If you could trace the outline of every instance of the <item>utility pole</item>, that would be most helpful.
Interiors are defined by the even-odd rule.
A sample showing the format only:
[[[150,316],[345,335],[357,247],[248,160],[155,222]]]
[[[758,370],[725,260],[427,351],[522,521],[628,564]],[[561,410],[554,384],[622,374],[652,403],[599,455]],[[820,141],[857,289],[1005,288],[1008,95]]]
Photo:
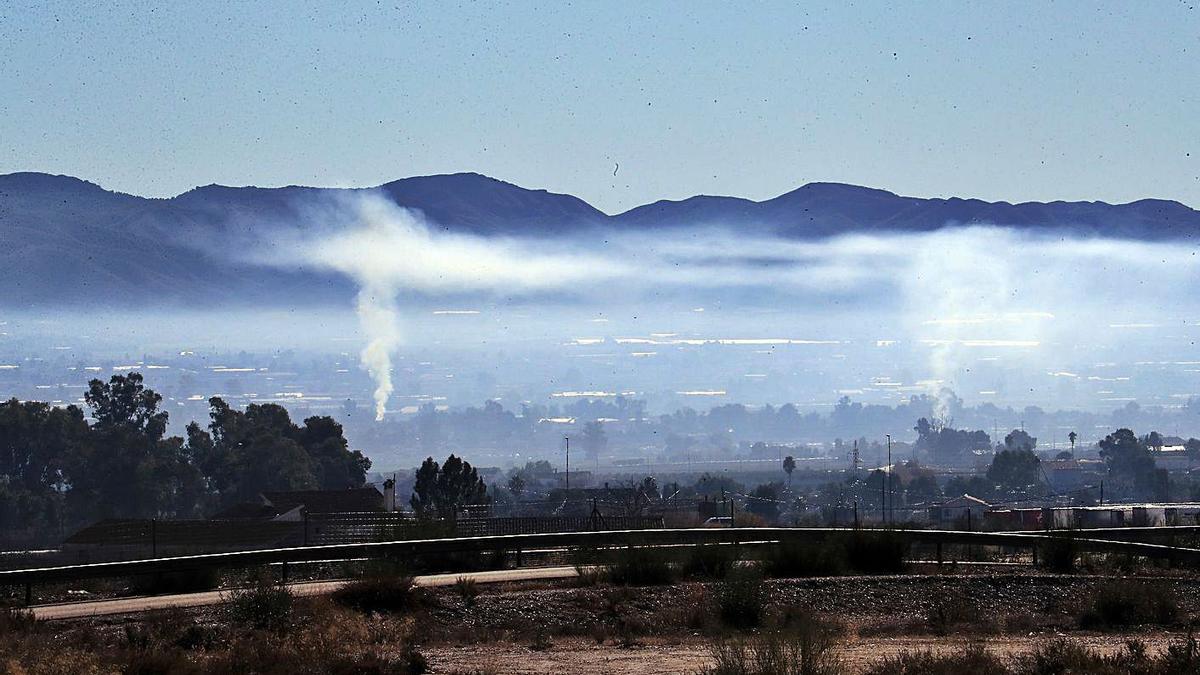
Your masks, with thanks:
[[[881,477],[881,484],[880,488],[881,492],[881,523],[886,523],[886,475]]]
[[[569,436],[564,436],[565,447],[566,461],[566,472],[565,487],[569,492],[569,472],[570,468],[569,463]]]
[[[887,454],[888,462],[886,478],[888,496],[887,505],[894,508],[893,500],[895,499],[891,493],[892,489],[892,444],[890,434],[886,434],[887,444]],[[890,508],[885,513],[889,522],[895,519],[891,517]]]

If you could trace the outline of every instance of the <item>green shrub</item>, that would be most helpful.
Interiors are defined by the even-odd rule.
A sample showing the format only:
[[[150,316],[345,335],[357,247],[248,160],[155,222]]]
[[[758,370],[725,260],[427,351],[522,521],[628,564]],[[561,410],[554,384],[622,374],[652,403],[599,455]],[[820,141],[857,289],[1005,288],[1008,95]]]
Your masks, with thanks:
[[[735,628],[751,628],[760,625],[765,610],[766,593],[761,572],[756,566],[739,566],[732,569],[720,585],[718,599],[719,612],[722,620],[725,624]]]

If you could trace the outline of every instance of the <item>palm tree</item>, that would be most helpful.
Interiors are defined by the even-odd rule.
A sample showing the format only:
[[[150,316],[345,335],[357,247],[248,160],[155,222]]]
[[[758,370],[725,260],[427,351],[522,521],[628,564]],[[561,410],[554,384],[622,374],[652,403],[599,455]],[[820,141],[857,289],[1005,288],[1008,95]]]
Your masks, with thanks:
[[[1075,443],[1077,438],[1077,434],[1075,431],[1071,431],[1068,435],[1069,440],[1071,445],[1072,452],[1074,451]]]
[[[792,474],[796,466],[795,458],[790,455],[783,459],[783,468],[788,476],[788,483],[789,491],[791,488],[791,480]]]

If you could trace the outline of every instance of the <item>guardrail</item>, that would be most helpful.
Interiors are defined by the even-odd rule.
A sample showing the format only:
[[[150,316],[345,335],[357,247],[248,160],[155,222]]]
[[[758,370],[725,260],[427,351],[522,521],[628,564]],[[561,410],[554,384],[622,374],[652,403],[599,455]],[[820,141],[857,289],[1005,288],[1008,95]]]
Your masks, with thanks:
[[[972,545],[1035,549],[1048,541],[1069,537],[1078,551],[1119,553],[1191,564],[1200,563],[1200,549],[1098,538],[1092,534],[1111,534],[1109,530],[1063,530],[1047,532],[979,532],[932,530],[860,530],[844,528],[698,528],[575,532],[505,535],[329,545],[232,552],[0,571],[0,585],[24,585],[28,601],[31,585],[96,578],[148,575],[198,569],[251,567],[274,564],[286,564],[345,559],[410,559],[433,554],[548,549],[697,545],[706,544],[808,543],[885,532],[916,544],[941,545]],[[1123,534],[1137,529],[1155,535],[1198,530],[1194,525],[1175,528],[1123,528]]]
[[[582,547],[679,545],[684,544],[768,542],[801,543],[882,531],[824,528],[703,528],[606,531],[504,535],[328,545],[232,552],[0,571],[0,584],[39,583],[47,582],[160,573],[188,569],[220,567],[248,567],[277,563],[299,563],[334,559],[416,557],[424,555],[470,551],[474,552]],[[1057,531],[1053,533],[944,531],[940,530],[890,530],[895,535],[922,544],[959,544],[1031,548],[1055,537],[1070,536],[1081,551],[1118,552],[1156,558],[1170,558],[1182,561],[1200,561],[1200,550],[1145,543],[1101,539],[1091,535],[1110,533],[1097,531]],[[1164,528],[1145,528],[1147,534],[1163,532]]]

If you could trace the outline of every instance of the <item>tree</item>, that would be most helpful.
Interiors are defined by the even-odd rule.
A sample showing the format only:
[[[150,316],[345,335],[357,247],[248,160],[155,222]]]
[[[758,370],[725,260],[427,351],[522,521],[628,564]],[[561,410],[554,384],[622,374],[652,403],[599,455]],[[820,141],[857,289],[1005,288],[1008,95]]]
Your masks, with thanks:
[[[1143,443],[1150,449],[1156,452],[1160,452],[1164,444],[1164,440],[1160,433],[1156,431],[1152,431],[1143,438]]]
[[[116,430],[140,433],[150,439],[159,440],[165,432],[168,416],[167,412],[158,410],[162,397],[152,390],[144,387],[142,374],[131,371],[127,376],[113,375],[107,384],[98,379],[91,380],[84,400],[91,410],[92,417],[95,421],[93,429],[102,433]]]
[[[148,517],[192,515],[196,508],[194,498],[198,493],[199,476],[190,465],[181,439],[164,439],[169,414],[158,409],[162,396],[144,386],[140,373],[132,372],[127,375],[113,375],[107,383],[97,379],[91,380],[85,398],[94,422],[83,452],[73,461],[75,468],[68,499],[75,513],[90,519],[97,517]]]
[[[704,472],[693,486],[700,497],[706,496],[712,499],[723,498],[729,493],[739,493],[744,491],[745,486],[727,475],[717,474],[716,475]]]
[[[1109,435],[1099,442],[1100,453],[1108,468],[1109,475],[1135,492],[1143,494],[1152,490],[1158,481],[1155,475],[1155,463],[1147,445],[1128,428],[1122,428]]]
[[[425,518],[435,517],[455,519],[460,508],[469,505],[490,503],[486,485],[476,470],[469,463],[451,454],[441,466],[431,456],[426,459],[416,473],[413,493],[410,502],[418,516]]]
[[[788,486],[790,491],[792,474],[796,467],[796,462],[793,456],[789,455],[783,459],[783,469],[786,473],[788,478]]]
[[[1078,437],[1077,433],[1075,431],[1071,431],[1068,435],[1069,443],[1070,441],[1071,449],[1072,453],[1073,453],[1075,446],[1076,441]]]
[[[330,416],[313,416],[305,419],[303,427],[298,429],[297,440],[313,462],[313,468],[317,484],[323,489],[334,490],[358,487],[364,484],[367,471],[372,463],[359,451],[351,451],[343,432],[343,427]]]
[[[937,462],[944,464],[958,464],[969,458],[973,451],[991,449],[991,438],[982,430],[970,431],[957,429],[936,420],[932,422],[926,418],[920,418],[914,428],[918,435],[915,448],[928,452]]]
[[[779,501],[783,485],[777,482],[759,484],[755,487],[746,503],[746,509],[770,522],[775,521],[779,515]]]
[[[987,472],[987,478],[992,482],[1010,489],[1018,489],[1025,488],[1038,482],[1040,461],[1036,454],[1030,449],[1023,447],[1017,449],[1009,449],[1003,450],[996,454]],[[1006,445],[1010,438],[1006,438]]]
[[[646,476],[643,479],[639,487],[642,494],[646,496],[647,499],[656,501],[661,499],[661,493],[656,479],[652,476]]]
[[[944,492],[947,497],[954,496],[969,495],[985,500],[991,498],[995,492],[995,485],[983,476],[975,475],[968,478],[960,476],[956,476],[947,481]]]
[[[194,422],[187,429],[187,452],[203,477],[211,508],[256,499],[261,492],[312,489],[340,490],[362,486],[371,463],[361,452],[350,450],[341,425],[329,417],[308,417],[302,427],[293,423],[286,408],[275,404],[250,404],[244,412],[232,408],[221,398],[210,398],[210,424],[207,432]]]
[[[593,420],[585,424],[583,429],[582,440],[583,449],[586,456],[594,461],[598,461],[599,456],[607,447],[607,437],[601,422]]]
[[[13,543],[43,542],[46,534],[57,531],[64,518],[63,493],[70,483],[74,463],[86,441],[89,430],[81,410],[74,405],[61,408],[40,402],[22,402],[14,398],[0,404],[0,526],[7,540]]]
[[[519,472],[515,472],[510,475],[508,482],[508,488],[518,500],[524,492],[526,485],[525,480]]]
[[[1013,451],[1023,450],[1031,452],[1035,449],[1036,445],[1037,439],[1022,429],[1014,429],[1004,437],[1004,445],[1006,450]]]
[[[931,473],[922,471],[904,486],[910,501],[917,502],[925,501],[935,499],[940,496],[941,492],[935,476]]]

